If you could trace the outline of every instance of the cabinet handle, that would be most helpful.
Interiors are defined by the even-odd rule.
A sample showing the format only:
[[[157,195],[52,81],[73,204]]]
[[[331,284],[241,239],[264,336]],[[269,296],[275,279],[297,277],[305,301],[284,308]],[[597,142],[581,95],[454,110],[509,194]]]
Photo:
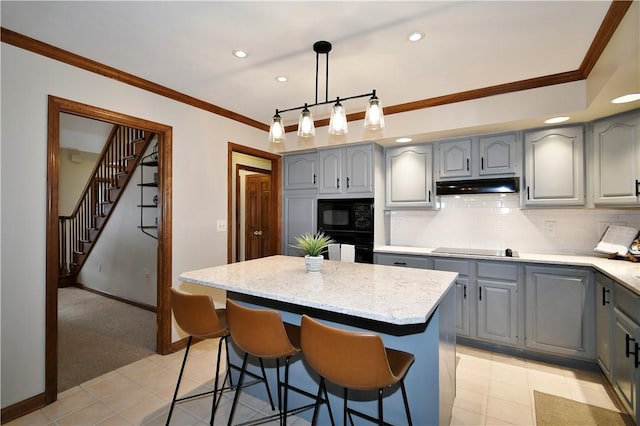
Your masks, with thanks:
[[[313,183],[315,186],[316,182],[316,174],[313,174]]]
[[[479,300],[482,301],[482,289],[483,288],[479,287]]]
[[[393,265],[401,266],[405,266],[407,265],[406,262],[394,262]]]
[[[481,170],[484,170],[484,157],[481,157]]]
[[[527,200],[531,199],[530,198],[530,190],[528,185],[526,189],[527,195]]]
[[[635,343],[635,339],[631,337],[628,333],[626,333],[625,338],[625,354],[627,358],[631,355],[630,345],[631,341],[634,341]]]
[[[430,204],[431,200],[431,190],[429,190],[428,193],[428,201]]]
[[[602,306],[607,306],[605,305],[610,303],[610,302],[606,300],[606,293],[608,293],[611,291],[602,286]]]
[[[466,170],[469,171],[470,169],[470,161],[468,157],[466,160]]]
[[[347,189],[350,187],[350,179],[351,178],[347,177],[347,183],[346,181],[347,187],[346,185]]]
[[[466,299],[467,297],[467,285],[463,285],[463,298]]]
[[[634,195],[639,196],[640,196],[640,180],[636,179],[635,183],[636,189],[636,194]]]
[[[640,347],[638,343],[634,341],[636,341],[636,339],[632,338],[629,334],[625,334],[625,344],[626,342],[625,353],[626,357],[629,358],[632,353],[633,353],[634,359],[634,364],[635,368],[639,368],[639,357]],[[634,344],[634,348],[633,352],[632,352],[629,348],[631,341],[635,342]]]
[[[634,364],[636,369],[640,367],[639,358],[640,346],[636,341],[635,345],[634,358]]]
[[[336,178],[337,184],[336,183],[338,190],[340,187],[340,178]]]

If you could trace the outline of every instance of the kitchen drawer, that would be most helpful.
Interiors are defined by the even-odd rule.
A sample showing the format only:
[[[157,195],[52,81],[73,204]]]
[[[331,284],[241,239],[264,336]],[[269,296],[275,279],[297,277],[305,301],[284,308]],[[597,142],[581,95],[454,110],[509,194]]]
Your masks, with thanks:
[[[431,269],[430,264],[430,259],[426,257],[420,256],[402,255],[398,255],[382,253],[375,253],[374,256],[375,262],[373,263],[384,265],[407,267],[416,268],[427,269]]]
[[[470,275],[470,266],[471,262],[466,260],[454,260],[450,259],[434,258],[434,269],[437,270],[456,272],[462,275]]]
[[[486,278],[506,280],[517,281],[518,277],[518,265],[504,262],[478,262],[477,267],[477,276],[481,278]]]
[[[623,312],[636,323],[640,323],[640,296],[636,295],[619,284],[616,284],[614,296],[615,305],[619,310]]]

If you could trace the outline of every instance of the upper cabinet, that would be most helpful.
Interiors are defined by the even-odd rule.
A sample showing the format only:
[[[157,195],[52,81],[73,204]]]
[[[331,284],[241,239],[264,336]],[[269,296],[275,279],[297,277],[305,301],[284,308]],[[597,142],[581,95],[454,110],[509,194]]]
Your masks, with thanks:
[[[421,144],[423,145],[405,146],[385,150],[386,176],[386,206],[390,208],[407,207],[414,207],[433,208],[435,204],[435,192],[433,176],[433,144]]]
[[[515,133],[509,133],[498,135],[489,135],[442,142],[438,143],[438,180],[478,178],[490,177],[494,175],[516,175],[518,170],[517,137]]]
[[[584,146],[583,125],[552,129],[548,129],[525,132],[524,138],[525,150],[525,164],[523,202],[524,206],[558,206],[585,205],[584,189],[585,185],[584,170]]]
[[[284,158],[284,190],[305,189],[317,189],[317,156],[316,152],[308,152],[304,153],[287,155]]]
[[[593,130],[591,150],[593,162],[592,183],[594,205],[617,205],[636,206],[640,205],[640,110],[635,112],[618,116],[595,122],[593,126]]]
[[[318,151],[319,175],[319,194],[356,194],[364,196],[373,196],[373,144],[366,144],[339,148],[323,149]]]

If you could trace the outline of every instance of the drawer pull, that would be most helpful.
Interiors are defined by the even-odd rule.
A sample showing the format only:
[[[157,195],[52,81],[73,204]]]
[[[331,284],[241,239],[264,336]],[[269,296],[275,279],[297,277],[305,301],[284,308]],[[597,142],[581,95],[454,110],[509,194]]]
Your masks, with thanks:
[[[339,190],[340,186],[340,178],[336,178],[336,188],[338,188]]]
[[[640,180],[636,179],[635,183],[636,189],[636,196],[640,196]]]
[[[482,301],[482,287],[479,287],[479,300]]]
[[[610,291],[611,290],[604,288],[606,287],[602,287],[602,306],[605,306],[610,303],[607,299],[606,301],[606,293],[609,293]]]
[[[467,297],[467,285],[464,285],[463,288],[463,298],[466,299]]]
[[[346,186],[348,190],[350,187],[350,179],[349,177],[345,178],[347,179],[346,184],[348,186]]]
[[[468,157],[466,160],[466,170],[469,171],[470,169],[470,161]]]
[[[406,262],[395,262],[392,264],[399,266],[405,266],[407,265]]]

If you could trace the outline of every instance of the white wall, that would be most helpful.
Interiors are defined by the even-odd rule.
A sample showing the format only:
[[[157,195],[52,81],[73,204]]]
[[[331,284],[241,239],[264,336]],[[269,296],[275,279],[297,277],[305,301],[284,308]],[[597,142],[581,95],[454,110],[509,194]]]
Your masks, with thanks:
[[[59,215],[64,216],[71,215],[86,184],[88,179],[99,156],[99,154],[71,149],[60,148],[59,153],[60,162],[59,179]]]
[[[433,248],[440,247],[452,247],[498,249],[512,248],[517,251],[524,252],[591,255],[607,224],[613,224],[640,228],[640,215],[637,209],[519,209],[519,194],[507,194],[503,196],[491,194],[480,194],[476,195],[441,196],[441,210],[389,211],[390,244]],[[547,220],[555,222],[555,235],[551,235],[544,231]]]
[[[171,281],[177,286],[179,274],[184,271],[226,263],[227,233],[216,233],[215,218],[227,218],[227,141],[267,151],[271,150],[264,132],[233,121],[58,62],[3,43],[1,49],[1,173],[1,286],[2,408],[44,392],[45,325],[45,267],[47,96],[52,95],[173,126],[173,256]]]

